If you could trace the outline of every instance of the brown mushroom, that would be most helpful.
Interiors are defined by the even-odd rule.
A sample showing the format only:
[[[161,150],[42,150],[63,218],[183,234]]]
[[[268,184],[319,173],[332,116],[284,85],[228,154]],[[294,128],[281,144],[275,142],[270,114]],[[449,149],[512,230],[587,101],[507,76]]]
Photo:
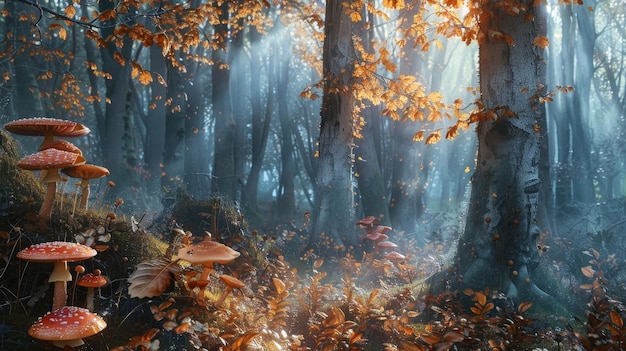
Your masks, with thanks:
[[[56,182],[62,181],[58,173],[58,169],[69,167],[85,163],[85,158],[75,153],[49,148],[23,158],[17,163],[18,167],[28,170],[47,170],[46,174],[42,181],[47,183],[47,192],[39,214],[43,218],[48,219],[51,217],[52,207],[56,192]]]
[[[223,264],[230,263],[240,255],[240,253],[227,246],[215,241],[206,239],[197,244],[185,246],[178,250],[177,256],[178,258],[189,262],[192,264],[203,264],[203,270],[196,285],[206,287],[208,283],[209,274],[213,271],[213,263]],[[202,288],[202,296],[204,299],[204,293]]]
[[[5,129],[10,132],[21,135],[36,136],[43,136],[44,138],[42,145],[53,140],[54,136],[67,137],[77,137],[90,133],[90,129],[79,123],[71,121],[51,118],[31,118],[29,119],[22,119],[5,124]]]
[[[108,279],[101,275],[101,270],[97,269],[92,273],[84,275],[78,279],[77,278],[76,285],[88,288],[87,295],[86,299],[85,308],[90,311],[94,311],[94,293],[96,288],[100,288],[108,284]]]
[[[55,283],[53,302],[53,311],[66,305],[67,297],[67,281],[71,281],[72,277],[67,266],[67,262],[81,261],[95,256],[98,253],[93,249],[86,246],[74,243],[56,241],[58,242],[49,242],[33,245],[17,253],[17,257],[24,260],[34,262],[54,262],[54,269],[50,276],[49,281]]]
[[[107,325],[105,321],[96,314],[92,313],[86,309],[73,306],[64,306],[64,307],[54,310],[41,317],[29,328],[28,333],[31,337],[41,340],[53,341],[53,345],[62,348],[66,346],[73,348],[85,344],[81,339],[95,335],[105,329]]]
[[[215,303],[214,305],[219,308],[229,294],[233,289],[239,289],[244,287],[245,285],[243,282],[236,278],[228,275],[222,275],[218,278],[226,284],[226,288],[225,290]]]
[[[110,174],[109,170],[103,167],[90,164],[84,164],[76,166],[62,169],[62,173],[74,178],[78,178],[82,180],[80,185],[82,189],[80,208],[87,209],[89,193],[90,193],[89,184],[90,179],[97,179],[106,176]]]

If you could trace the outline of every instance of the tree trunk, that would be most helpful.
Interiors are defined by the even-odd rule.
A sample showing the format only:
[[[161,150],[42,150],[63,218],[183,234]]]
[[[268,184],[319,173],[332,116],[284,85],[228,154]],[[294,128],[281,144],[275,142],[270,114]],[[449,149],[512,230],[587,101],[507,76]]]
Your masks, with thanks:
[[[354,98],[350,89],[352,82],[353,62],[356,58],[352,38],[352,22],[340,0],[328,0],[326,4],[325,27],[325,37],[323,51],[324,93],[322,105],[319,144],[319,161],[315,184],[316,215],[313,230],[313,241],[318,243],[320,249],[327,249],[331,252],[342,251],[349,245],[356,244],[354,219],[353,159],[353,128]]]
[[[128,114],[128,95],[130,87],[130,81],[131,65],[128,61],[132,51],[132,43],[130,37],[124,37],[123,46],[119,52],[122,58],[127,61],[123,66],[113,56],[117,52],[116,45],[111,44],[100,50],[103,60],[103,72],[111,77],[106,80],[106,101],[104,129],[99,131],[102,148],[104,165],[109,169],[111,174],[110,178],[118,185],[106,195],[112,199],[123,194],[126,201],[130,200],[127,195],[130,185],[127,179],[130,179],[127,165],[125,161],[126,152],[124,136],[125,132],[125,118]],[[113,26],[105,22],[101,33],[103,38],[113,37]],[[100,2],[100,12],[115,9],[114,1],[106,0]]]
[[[212,170],[212,180],[211,191],[222,196],[227,200],[235,201],[235,191],[237,184],[235,172],[235,140],[236,122],[234,118],[230,89],[230,70],[225,67],[228,62],[228,44],[229,32],[228,27],[229,15],[228,2],[224,2],[221,7],[221,24],[215,27],[216,35],[223,37],[224,47],[214,51],[213,58],[214,64],[212,68],[212,94],[214,126],[214,162]]]
[[[196,198],[206,198],[209,194],[210,185],[209,164],[209,156],[204,117],[203,90],[204,84],[200,83],[198,68],[198,64],[190,62],[187,66],[187,75],[189,79],[185,83],[185,90],[187,94],[187,99],[185,109],[183,166],[184,168],[183,177],[185,186],[185,190]]]
[[[481,32],[487,34],[479,46],[480,88],[486,116],[495,117],[481,119],[477,128],[479,145],[476,169],[472,179],[472,190],[466,227],[459,244],[459,268],[463,278],[462,287],[481,291],[486,288],[504,293],[516,299],[531,299],[538,302],[548,303],[553,299],[538,287],[532,278],[539,261],[536,243],[540,230],[536,223],[540,184],[540,134],[537,127],[545,117],[544,105],[538,103],[537,98],[545,84],[545,65],[542,49],[533,45],[533,39],[539,35],[546,35],[544,5],[528,8],[527,12],[535,16],[533,21],[527,21],[521,16],[512,16],[498,9],[495,2],[488,2],[484,11],[493,12],[489,20],[481,22]],[[515,44],[511,45],[496,36],[490,35],[494,31],[511,36]],[[519,93],[527,88],[528,93]]]
[[[163,156],[165,148],[166,108],[166,87],[155,80],[151,84],[151,102],[153,108],[149,109],[146,126],[146,145],[144,158],[149,177],[146,186],[147,193],[160,198],[161,180],[162,167],[164,160]],[[150,68],[153,73],[159,74],[163,77],[167,77],[167,65],[164,57],[159,47],[155,45],[150,48]]]
[[[161,185],[167,189],[175,189],[181,185],[183,165],[185,122],[186,90],[186,79],[185,74],[176,67],[168,65],[168,77],[167,100],[169,103],[166,108],[165,137],[163,170],[161,178]]]
[[[279,192],[277,202],[277,216],[280,223],[286,223],[290,220],[295,219],[296,200],[295,199],[295,179],[298,172],[296,169],[295,151],[293,131],[293,122],[288,109],[287,93],[289,85],[290,71],[290,55],[287,51],[288,46],[283,48],[275,47],[280,53],[280,60],[277,60],[278,81],[276,86],[277,92],[278,117],[279,117],[281,136],[281,168]]]

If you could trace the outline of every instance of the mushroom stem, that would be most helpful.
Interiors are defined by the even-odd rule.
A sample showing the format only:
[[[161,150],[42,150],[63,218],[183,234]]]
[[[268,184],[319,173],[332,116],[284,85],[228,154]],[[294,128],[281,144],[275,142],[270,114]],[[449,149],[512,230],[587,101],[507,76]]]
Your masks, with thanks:
[[[45,219],[50,219],[51,217],[52,208],[54,201],[56,193],[56,182],[52,181],[47,183],[47,190],[45,198],[39,213],[39,216]]]
[[[225,291],[222,293],[218,299],[214,304],[215,307],[218,308],[221,306],[225,299],[230,293],[233,289],[232,287],[228,286],[227,286]]]
[[[94,310],[94,296],[95,288],[89,287],[87,291],[86,301],[85,306],[85,308],[91,312]]]
[[[67,301],[67,281],[71,281],[72,279],[71,275],[68,270],[66,261],[55,261],[54,265],[54,269],[51,275],[50,274],[49,282],[54,282],[54,289],[53,304],[52,309],[53,311],[61,308],[65,306]]]
[[[211,272],[213,271],[213,264],[211,263],[206,263],[204,266],[203,270],[198,280],[199,281],[204,281],[208,280],[209,277]]]
[[[88,181],[85,185],[85,181],[84,180],[81,184],[82,190],[80,206],[81,209],[86,210],[88,205],[88,200],[90,193],[90,187]]]

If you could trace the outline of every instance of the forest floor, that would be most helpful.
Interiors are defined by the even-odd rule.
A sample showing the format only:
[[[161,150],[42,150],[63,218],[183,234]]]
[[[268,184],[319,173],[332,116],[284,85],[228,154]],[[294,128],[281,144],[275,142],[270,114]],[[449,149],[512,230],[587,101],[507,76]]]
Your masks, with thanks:
[[[156,217],[123,215],[120,201],[108,203],[99,197],[90,211],[74,209],[74,196],[69,190],[55,206],[52,220],[43,220],[36,214],[44,190],[33,175],[15,168],[16,147],[3,139],[0,163],[0,291],[5,302],[0,305],[0,350],[31,350],[56,349],[48,342],[35,340],[26,334],[30,325],[51,308],[52,286],[46,281],[53,265],[45,263],[27,264],[14,256],[18,251],[35,243],[57,240],[82,242],[99,250],[96,258],[80,263],[89,272],[99,268],[111,283],[97,291],[95,309],[109,324],[103,332],[88,339],[78,350],[328,350],[532,350],[621,349],[626,339],[622,301],[626,293],[624,227],[625,199],[560,209],[558,233],[540,237],[541,267],[536,274],[543,288],[572,310],[568,316],[533,308],[532,301],[514,302],[495,291],[459,291],[459,277],[454,276],[452,261],[460,214],[428,214],[429,231],[416,235],[392,234],[406,258],[397,261],[386,258],[386,253],[365,240],[359,251],[335,257],[321,257],[307,248],[304,230],[279,228],[262,234],[249,227],[241,213],[217,199],[193,201],[181,192],[168,209]],[[206,288],[198,285],[203,265],[191,265],[175,257],[178,250],[206,239],[205,231],[213,233],[212,239],[237,250],[241,255],[232,263],[216,265]],[[70,282],[68,304],[84,305],[86,290]],[[238,278],[245,286],[231,291],[221,278],[226,274]],[[148,289],[147,297],[133,297],[128,284]],[[443,279],[441,291],[428,291],[433,279]],[[147,273],[148,279],[139,280],[137,271]],[[73,274],[78,263],[69,263]]]

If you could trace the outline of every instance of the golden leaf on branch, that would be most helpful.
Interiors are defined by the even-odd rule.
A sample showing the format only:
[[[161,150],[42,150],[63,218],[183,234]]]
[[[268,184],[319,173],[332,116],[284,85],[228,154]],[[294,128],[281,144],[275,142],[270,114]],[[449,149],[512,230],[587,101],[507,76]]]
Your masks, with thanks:
[[[404,0],[383,0],[383,7],[390,9],[392,9],[399,10],[404,8],[405,6],[405,4]]]
[[[545,36],[541,35],[536,37],[535,37],[533,41],[533,44],[538,47],[545,48],[549,46],[549,39]]]
[[[73,18],[76,14],[76,10],[72,3],[65,8],[64,13],[68,18]]]
[[[423,140],[424,138],[424,132],[425,131],[421,130],[414,135],[413,140],[418,142]]]
[[[438,130],[429,135],[426,139],[425,143],[428,144],[434,144],[440,141],[441,139],[441,132],[442,131]]]

